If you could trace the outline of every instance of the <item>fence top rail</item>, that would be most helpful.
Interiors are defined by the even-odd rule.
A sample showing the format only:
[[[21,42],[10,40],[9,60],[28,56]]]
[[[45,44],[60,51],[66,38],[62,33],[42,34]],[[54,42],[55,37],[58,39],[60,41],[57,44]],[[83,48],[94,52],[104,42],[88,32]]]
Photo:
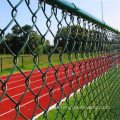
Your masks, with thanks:
[[[90,14],[79,8],[73,4],[65,0],[46,0],[46,3],[52,5],[57,5],[58,8],[63,10],[64,9],[71,13],[74,13],[75,15],[83,17],[83,18],[92,22],[98,25],[100,25],[100,26],[112,31],[116,33],[120,34],[120,31],[114,28],[107,24],[103,21]]]

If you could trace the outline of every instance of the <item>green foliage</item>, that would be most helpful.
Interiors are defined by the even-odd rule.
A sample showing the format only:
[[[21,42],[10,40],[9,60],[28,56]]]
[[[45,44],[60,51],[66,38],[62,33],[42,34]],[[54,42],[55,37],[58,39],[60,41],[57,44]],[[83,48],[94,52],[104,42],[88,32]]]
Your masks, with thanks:
[[[68,29],[68,27],[63,27],[61,31],[60,30],[58,31],[57,32],[56,36],[58,36],[58,42],[58,47],[62,47],[63,50],[67,45],[66,51],[65,49],[66,53],[68,50],[70,53],[72,47],[73,49],[74,47],[74,51],[79,51],[79,50],[81,47],[81,40],[82,42],[82,48],[84,48],[85,44],[84,38],[85,40],[87,37],[86,33],[83,37],[83,28],[82,28],[79,26],[75,25],[71,25]],[[56,45],[57,43],[56,41],[54,41],[54,45]]]
[[[5,37],[5,41],[9,48],[11,48],[12,52],[16,54],[22,47],[26,41],[27,40],[26,35],[31,29],[31,26],[30,25],[26,25],[24,26],[20,29],[18,25],[14,25],[16,26],[13,26],[11,30],[12,30],[12,33],[8,33]],[[27,45],[22,52],[22,54],[30,54],[30,50],[31,50],[36,54],[42,46],[41,37],[37,32],[32,30],[29,34],[29,40]],[[48,50],[49,53],[50,49],[50,44],[49,40],[46,40],[45,43],[45,49],[42,50],[42,54],[44,52],[45,54]],[[1,44],[0,45],[0,53],[2,54],[4,53],[9,54],[9,50],[6,49],[6,52],[4,49],[4,43],[3,43]]]
[[[82,52],[86,52],[87,53],[89,51],[99,51],[103,50],[105,51],[109,51],[110,48],[109,45],[100,44],[101,42],[100,36],[102,35],[104,35],[99,32],[100,31],[90,30],[88,32],[88,29],[80,27],[81,26],[76,25],[72,25],[69,27],[63,27],[62,30],[58,30],[56,35],[58,39],[54,41],[54,45],[58,44],[58,48],[61,47],[62,47],[62,51],[65,47],[65,52],[71,52],[71,51],[73,47],[74,51]],[[107,36],[108,35],[104,34],[105,40],[106,43],[108,40]],[[99,41],[95,43],[94,41]]]
[[[45,49],[48,51],[50,51],[50,46],[49,48],[50,44],[49,40],[46,40],[45,45]]]

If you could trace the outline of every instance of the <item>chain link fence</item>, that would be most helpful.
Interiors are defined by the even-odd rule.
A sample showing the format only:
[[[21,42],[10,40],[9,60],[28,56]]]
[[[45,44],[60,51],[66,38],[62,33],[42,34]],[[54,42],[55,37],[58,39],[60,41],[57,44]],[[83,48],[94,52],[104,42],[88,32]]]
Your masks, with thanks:
[[[111,27],[102,21],[81,10],[74,5],[66,1],[56,0],[42,0],[38,1],[26,0],[19,0],[15,2],[11,0],[6,0],[1,2],[7,2],[5,4],[9,5],[11,16],[8,23],[6,21],[5,24],[7,25],[0,29],[0,45],[4,46],[7,50],[13,57],[13,68],[7,76],[0,76],[0,119],[35,119],[39,116],[43,114],[42,119],[50,119],[48,111],[56,107],[56,113],[51,119],[68,119],[99,120],[119,120],[120,116],[120,94],[120,77],[119,72],[120,52],[120,32]],[[29,73],[24,71],[20,69],[19,62],[19,57],[26,48],[33,57],[33,67]],[[23,37],[22,45],[19,50],[15,51],[11,46],[10,41],[10,37],[6,36],[13,24],[17,26],[13,31],[15,37],[15,33],[17,30],[17,38]],[[28,29],[23,28],[18,17],[21,11],[19,10],[22,5],[26,7],[30,15],[31,27]],[[43,68],[38,64],[38,57],[43,50],[46,54],[48,64],[46,68]],[[37,44],[38,46],[34,47],[31,43],[31,41],[33,45],[35,41],[33,39],[33,31],[36,31],[38,33],[34,33],[39,35]],[[52,45],[51,49],[47,49],[46,44],[46,40],[52,40],[53,45]],[[24,13],[21,19],[26,22],[29,20],[24,19]],[[57,66],[54,62],[54,58],[59,63]],[[38,5],[36,7],[32,6],[32,2]],[[63,101],[65,102],[66,106],[61,106]],[[14,42],[16,40],[13,40],[13,46],[17,46]],[[20,73],[14,74],[16,69]],[[58,56],[53,58],[53,57],[56,52]],[[71,98],[75,101],[71,103]],[[41,57],[39,62],[43,61]],[[69,115],[67,117],[66,115],[68,111]],[[107,107],[106,109],[102,109],[103,107]],[[19,80],[18,85],[16,82]],[[42,23],[44,25],[43,29]],[[36,85],[34,83],[37,81]],[[76,107],[78,108],[76,112]],[[37,47],[37,51],[35,50]],[[14,85],[10,83],[14,83]]]

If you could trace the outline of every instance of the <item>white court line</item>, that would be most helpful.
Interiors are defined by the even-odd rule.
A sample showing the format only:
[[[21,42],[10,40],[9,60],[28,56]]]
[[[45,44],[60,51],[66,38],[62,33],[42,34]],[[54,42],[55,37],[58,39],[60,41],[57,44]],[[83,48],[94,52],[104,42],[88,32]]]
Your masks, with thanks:
[[[10,97],[12,97],[12,98],[20,95],[24,93],[24,92],[21,93]],[[42,84],[41,86],[31,89],[34,90],[38,88],[42,87]],[[60,80],[66,78],[66,76],[59,79]],[[56,81],[51,81],[53,82],[47,83],[48,85]],[[6,98],[1,101],[3,101],[8,99],[10,98]],[[74,75],[69,75],[69,77],[72,76]],[[34,82],[36,82],[35,80]],[[10,90],[9,88],[8,90]],[[28,92],[30,92],[29,90]],[[78,72],[77,71],[77,73],[78,73]],[[41,78],[41,80],[42,80],[42,79]],[[11,89],[12,89],[12,88],[11,87]]]
[[[24,73],[31,72],[31,70],[27,70],[29,71],[23,71]],[[1,77],[5,77],[9,76],[9,74],[7,75],[0,76]],[[20,72],[16,72],[18,73],[14,73],[14,75],[17,74],[22,73]],[[47,67],[43,68],[41,68],[41,70],[44,69],[49,68]],[[35,69],[34,71],[38,70],[39,69]],[[60,65],[55,65],[58,66]],[[67,63],[66,62],[66,64],[67,64]]]
[[[15,111],[15,109],[13,109],[0,115],[1,116],[2,116],[13,111]],[[32,102],[34,102],[34,100],[32,100],[22,105],[20,105],[20,107],[24,106]],[[43,111],[42,113],[41,113],[32,119],[34,120],[38,117],[44,113]],[[51,109],[49,109],[49,111],[53,109],[55,108],[56,104],[52,106],[49,108],[53,108]],[[50,93],[47,93],[42,96],[37,98],[39,98],[39,99],[49,94]],[[58,90],[60,90],[60,88],[58,88],[52,91],[54,92]],[[91,83],[95,80],[92,80],[92,82],[89,82],[86,84],[90,85],[90,83]],[[65,101],[66,98],[62,99],[61,104],[64,100]],[[75,94],[73,93],[69,96],[71,97]],[[86,86],[85,84],[82,88],[85,88]],[[81,88],[76,91],[78,92],[76,93],[78,93]],[[65,85],[64,86],[70,85],[69,84],[69,83]],[[77,81],[75,80],[74,80],[73,83]],[[85,76],[87,76],[86,74]],[[80,78],[82,78],[81,76]],[[91,74],[91,73],[90,72],[90,74]],[[97,78],[96,77],[96,79],[97,79]]]
[[[9,76],[9,74],[7,75],[0,76],[0,77],[8,77]],[[28,71],[23,71],[24,73],[30,72],[31,73],[31,70],[28,70]],[[18,72],[13,74],[14,76],[15,74],[20,74],[21,72]],[[42,69],[47,69],[48,67],[41,68],[42,71],[43,71]],[[60,66],[60,65],[55,65],[55,67]],[[70,63],[66,63],[64,65],[66,65]],[[34,71],[37,71],[38,69],[35,69]],[[51,69],[52,68],[53,69],[53,67],[48,68]],[[73,63],[77,63],[75,61]],[[61,68],[62,66],[64,67],[63,65],[61,65]],[[86,60],[86,59],[85,59]],[[81,61],[81,60],[80,61]],[[71,65],[71,64],[70,64]]]
[[[20,85],[16,87],[14,87],[7,89],[7,91],[10,90],[23,86],[27,86],[25,84],[21,84],[23,85]],[[36,80],[30,83],[30,84],[33,83],[40,81],[39,82],[43,79],[39,79],[41,80]],[[54,76],[53,74],[52,76],[48,77],[50,78]],[[1,91],[0,90],[0,92],[1,92]]]
[[[7,86],[9,84],[18,82],[22,80],[26,80],[24,79],[26,78],[15,81],[7,83]],[[43,75],[42,72],[41,74],[32,76],[29,78],[35,78],[33,77],[39,76],[39,77]],[[18,76],[12,77],[9,79],[13,79],[17,77],[23,76],[24,75],[20,75]],[[1,80],[5,80],[7,79],[3,79]],[[63,69],[64,68],[60,69],[63,70]],[[38,73],[37,71],[36,73]],[[29,74],[29,73],[28,72],[28,74]]]
[[[20,76],[16,76],[9,78],[12,79],[22,76],[25,77],[22,75],[18,75]],[[9,82],[8,84],[20,81],[22,80],[17,80],[19,81]],[[59,69],[63,70],[64,68],[64,66],[60,66],[62,67]],[[55,71],[53,70],[55,69],[51,68],[50,67],[49,72],[50,70],[51,69],[53,69],[52,71]],[[31,73],[26,73],[26,76],[28,74],[29,75]],[[68,66],[71,68],[72,65]],[[5,79],[7,78],[3,79],[1,80],[7,80]],[[42,71],[45,72],[47,70]],[[38,72],[35,72],[32,74],[36,73]],[[37,76],[36,74],[34,77]],[[42,74],[43,73],[39,74],[42,75]],[[18,74],[17,72],[16,74]],[[35,69],[35,71],[36,71],[36,70]],[[38,70],[37,69],[37,71],[38,71]],[[21,73],[20,72],[20,74],[21,74]],[[32,79],[32,76],[31,77]]]
[[[2,116],[15,110],[16,109],[13,109],[9,111],[4,113],[1,115],[0,116]],[[21,107],[30,103],[34,101],[34,100],[31,101],[26,103],[20,106]],[[46,94],[38,98],[41,98],[49,94],[49,93]],[[52,90],[55,91],[59,89],[61,88],[56,88],[58,89]],[[69,83],[65,85],[64,86],[70,85],[69,84]],[[76,80],[72,81],[75,82],[76,82]],[[84,75],[87,76],[87,75],[88,74]],[[100,74],[99,78],[101,76]],[[89,74],[91,74],[90,72]],[[80,78],[82,78],[81,76]],[[103,72],[103,74],[104,74],[104,73]],[[71,76],[72,76],[72,75],[71,74]],[[62,79],[62,78],[61,77],[61,79]],[[93,81],[93,80],[92,79],[92,81]],[[88,84],[89,84],[89,83],[88,82]],[[86,86],[86,85],[85,84],[85,86]],[[80,87],[80,89],[81,89],[81,88]],[[71,96],[71,95],[70,94],[70,96]]]
[[[51,106],[48,110],[48,112],[54,109],[55,109],[57,104],[55,104]],[[40,116],[44,114],[44,112],[39,113],[41,114],[36,115],[33,119],[34,120],[38,118]],[[97,81],[98,78],[94,79],[96,80],[92,80],[92,82],[90,82],[87,84],[88,86],[95,81]],[[65,101],[67,97],[65,97],[65,98],[61,100],[60,104]],[[70,98],[74,95],[74,91],[70,96]],[[82,88],[79,89],[78,89],[76,93],[78,93],[81,89]],[[86,85],[83,86],[82,89],[86,87]]]
[[[21,85],[7,89],[7,91],[10,90],[18,88],[22,86],[26,86],[27,85],[23,84]],[[39,81],[39,82],[43,80],[41,79],[37,80],[36,80],[32,82],[31,83],[31,84]],[[48,78],[54,77],[54,75],[50,76]],[[83,71],[83,72],[86,71],[85,67]],[[0,91],[0,93],[2,92],[4,91]],[[68,70],[71,71],[73,70]],[[77,73],[78,73],[78,72],[77,71]],[[61,73],[60,72],[60,74],[61,74]],[[81,75],[82,75],[82,74],[81,73]],[[64,78],[65,78],[65,77],[64,76]]]
[[[7,83],[7,86],[9,84],[18,82],[22,80],[26,80],[25,79],[21,79],[19,80]],[[18,76],[12,77],[9,79],[13,79],[24,75],[20,75]],[[33,78],[37,76],[42,76],[42,72],[40,75],[31,76],[31,78]],[[65,69],[63,68],[61,69],[59,70],[61,70]],[[5,80],[7,79],[3,79],[1,80]],[[94,68],[93,66],[92,70]],[[71,64],[71,66],[72,66],[72,65]],[[78,67],[79,69],[79,66]],[[69,69],[70,69],[70,68],[69,67]],[[82,69],[83,69],[83,68],[82,67]],[[84,69],[85,69],[85,68],[84,67]],[[45,69],[45,71],[46,71],[46,70]],[[54,71],[54,70],[53,69],[53,71]],[[36,73],[37,73],[37,72],[36,71]],[[28,74],[29,74],[29,73],[28,72]]]
[[[11,79],[16,78],[21,76],[25,76],[21,73],[14,73],[13,75],[17,74],[21,74],[19,76],[15,76],[13,77],[12,75]],[[38,73],[36,72],[40,69],[36,69],[33,73],[33,74],[36,73]],[[27,71],[30,72],[25,74],[25,75],[29,75],[31,72],[32,71]],[[49,70],[52,69],[54,68],[49,68]],[[42,70],[44,72],[47,70]],[[4,77],[5,76],[0,76],[0,77]],[[7,79],[3,79],[1,80],[5,80]],[[7,74],[6,77],[8,76]],[[24,73],[25,73],[25,72],[24,71]],[[42,74],[42,73],[41,72],[41,74]]]
[[[23,86],[25,86],[27,85],[23,84],[21,85],[7,89],[7,91],[13,89]],[[38,81],[40,82],[42,79],[39,80],[37,80],[30,83],[34,83]],[[83,73],[85,71],[85,67],[83,71],[82,69]],[[69,71],[73,71],[71,70],[73,69],[69,70]],[[24,80],[26,79],[22,79],[20,80]],[[4,91],[0,91],[0,93],[2,92]],[[53,74],[52,77],[54,76]],[[52,76],[48,77],[49,78]],[[61,74],[60,72],[59,74]],[[34,75],[34,77],[35,77],[35,76]]]
[[[30,74],[32,72],[29,70],[27,71],[26,71],[23,73]],[[21,75],[12,77],[10,78],[16,78],[24,75]],[[48,67],[44,68],[43,68],[40,70],[45,71],[47,70],[42,70],[43,69],[47,69]],[[5,76],[8,77],[10,75],[4,75],[4,76],[0,76],[1,77],[5,77]],[[38,73],[35,71],[39,70],[37,69],[33,70],[36,72],[33,73]],[[61,68],[64,67],[62,68],[66,68],[62,65],[61,64]],[[20,73],[15,73],[12,75],[18,74],[22,74]],[[73,66],[74,65],[70,64],[69,67]],[[60,65],[55,65],[55,67],[59,66]],[[50,67],[49,70],[54,68]],[[68,63],[63,64],[66,65],[70,63]],[[84,65],[86,63],[81,64]],[[7,79],[3,79],[1,80],[5,80]],[[30,73],[26,73],[29,72],[30,72]],[[87,60],[86,58],[85,60]],[[81,59],[80,61],[82,61]],[[75,63],[74,61],[73,63]],[[53,71],[54,71],[54,70],[53,69]]]
[[[13,82],[10,82],[6,84],[11,84],[11,83],[15,83],[21,81],[21,80],[18,80],[18,81],[13,81]],[[14,76],[14,77],[12,77],[10,79],[13,79],[24,75]],[[61,68],[63,68],[64,69],[65,67],[62,65],[60,69],[62,70]],[[49,71],[50,69],[53,69],[52,71],[54,71],[54,69],[51,67],[49,68]],[[35,72],[32,74],[37,73],[38,70],[35,70]],[[72,67],[73,66],[71,63],[69,67]],[[15,74],[21,74],[21,73],[15,73]],[[42,68],[42,69],[47,69],[47,67],[46,68]],[[26,75],[28,74],[29,75],[30,73],[26,73]],[[59,65],[56,65],[55,67],[59,66]],[[46,70],[43,70],[44,73]],[[4,77],[4,76],[0,76],[0,77]],[[6,79],[2,79],[2,80],[6,80]],[[24,73],[27,72],[26,70]],[[69,64],[69,63],[66,63],[66,64]],[[31,72],[31,71],[28,71],[28,72]],[[36,75],[36,76],[39,76],[39,75]],[[75,63],[74,61],[73,63]],[[83,67],[84,64],[82,66]],[[8,75],[5,75],[8,76]],[[13,75],[15,75],[13,74]],[[31,77],[32,78],[32,76]],[[93,65],[93,64],[92,65]],[[42,74],[41,74],[42,75]],[[22,79],[23,80],[23,79]]]
[[[10,90],[18,88],[22,86],[26,86],[27,85],[23,84],[21,85],[7,89],[7,91]],[[36,80],[30,83],[31,84],[39,81],[39,82],[43,80],[41,79],[37,80]],[[54,77],[54,75],[50,76],[48,78]],[[82,69],[83,72],[86,71],[85,67],[83,71]],[[2,92],[4,91],[0,91],[0,93]],[[71,71],[73,70],[68,70]],[[59,74],[61,74],[60,72]],[[23,78],[22,80],[24,80]],[[77,73],[78,73],[78,72],[77,71]],[[34,77],[35,77],[35,76],[34,75]]]
[[[1,116],[6,115],[6,114],[11,112],[16,110],[14,109],[11,110],[0,115]],[[20,107],[24,106],[32,102],[34,102],[34,100],[32,100],[22,105],[20,105]],[[47,93],[43,95],[37,98],[39,98],[39,99],[47,95],[49,95],[49,93]],[[60,88],[56,88],[58,89],[53,90],[53,92],[58,91],[56,90],[60,90]],[[65,86],[70,85],[68,84],[70,83],[63,85]],[[77,81],[75,80],[74,80],[73,83]],[[81,76],[80,78],[82,78]]]

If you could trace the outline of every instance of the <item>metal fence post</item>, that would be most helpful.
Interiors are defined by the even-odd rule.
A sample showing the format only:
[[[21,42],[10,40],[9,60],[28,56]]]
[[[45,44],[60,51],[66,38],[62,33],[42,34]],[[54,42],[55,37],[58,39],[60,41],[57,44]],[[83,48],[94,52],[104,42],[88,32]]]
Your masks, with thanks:
[[[38,57],[38,66],[39,64],[39,55]]]
[[[2,57],[1,59],[1,73],[2,71]]]
[[[22,58],[22,69],[24,65],[23,64],[23,55]]]

